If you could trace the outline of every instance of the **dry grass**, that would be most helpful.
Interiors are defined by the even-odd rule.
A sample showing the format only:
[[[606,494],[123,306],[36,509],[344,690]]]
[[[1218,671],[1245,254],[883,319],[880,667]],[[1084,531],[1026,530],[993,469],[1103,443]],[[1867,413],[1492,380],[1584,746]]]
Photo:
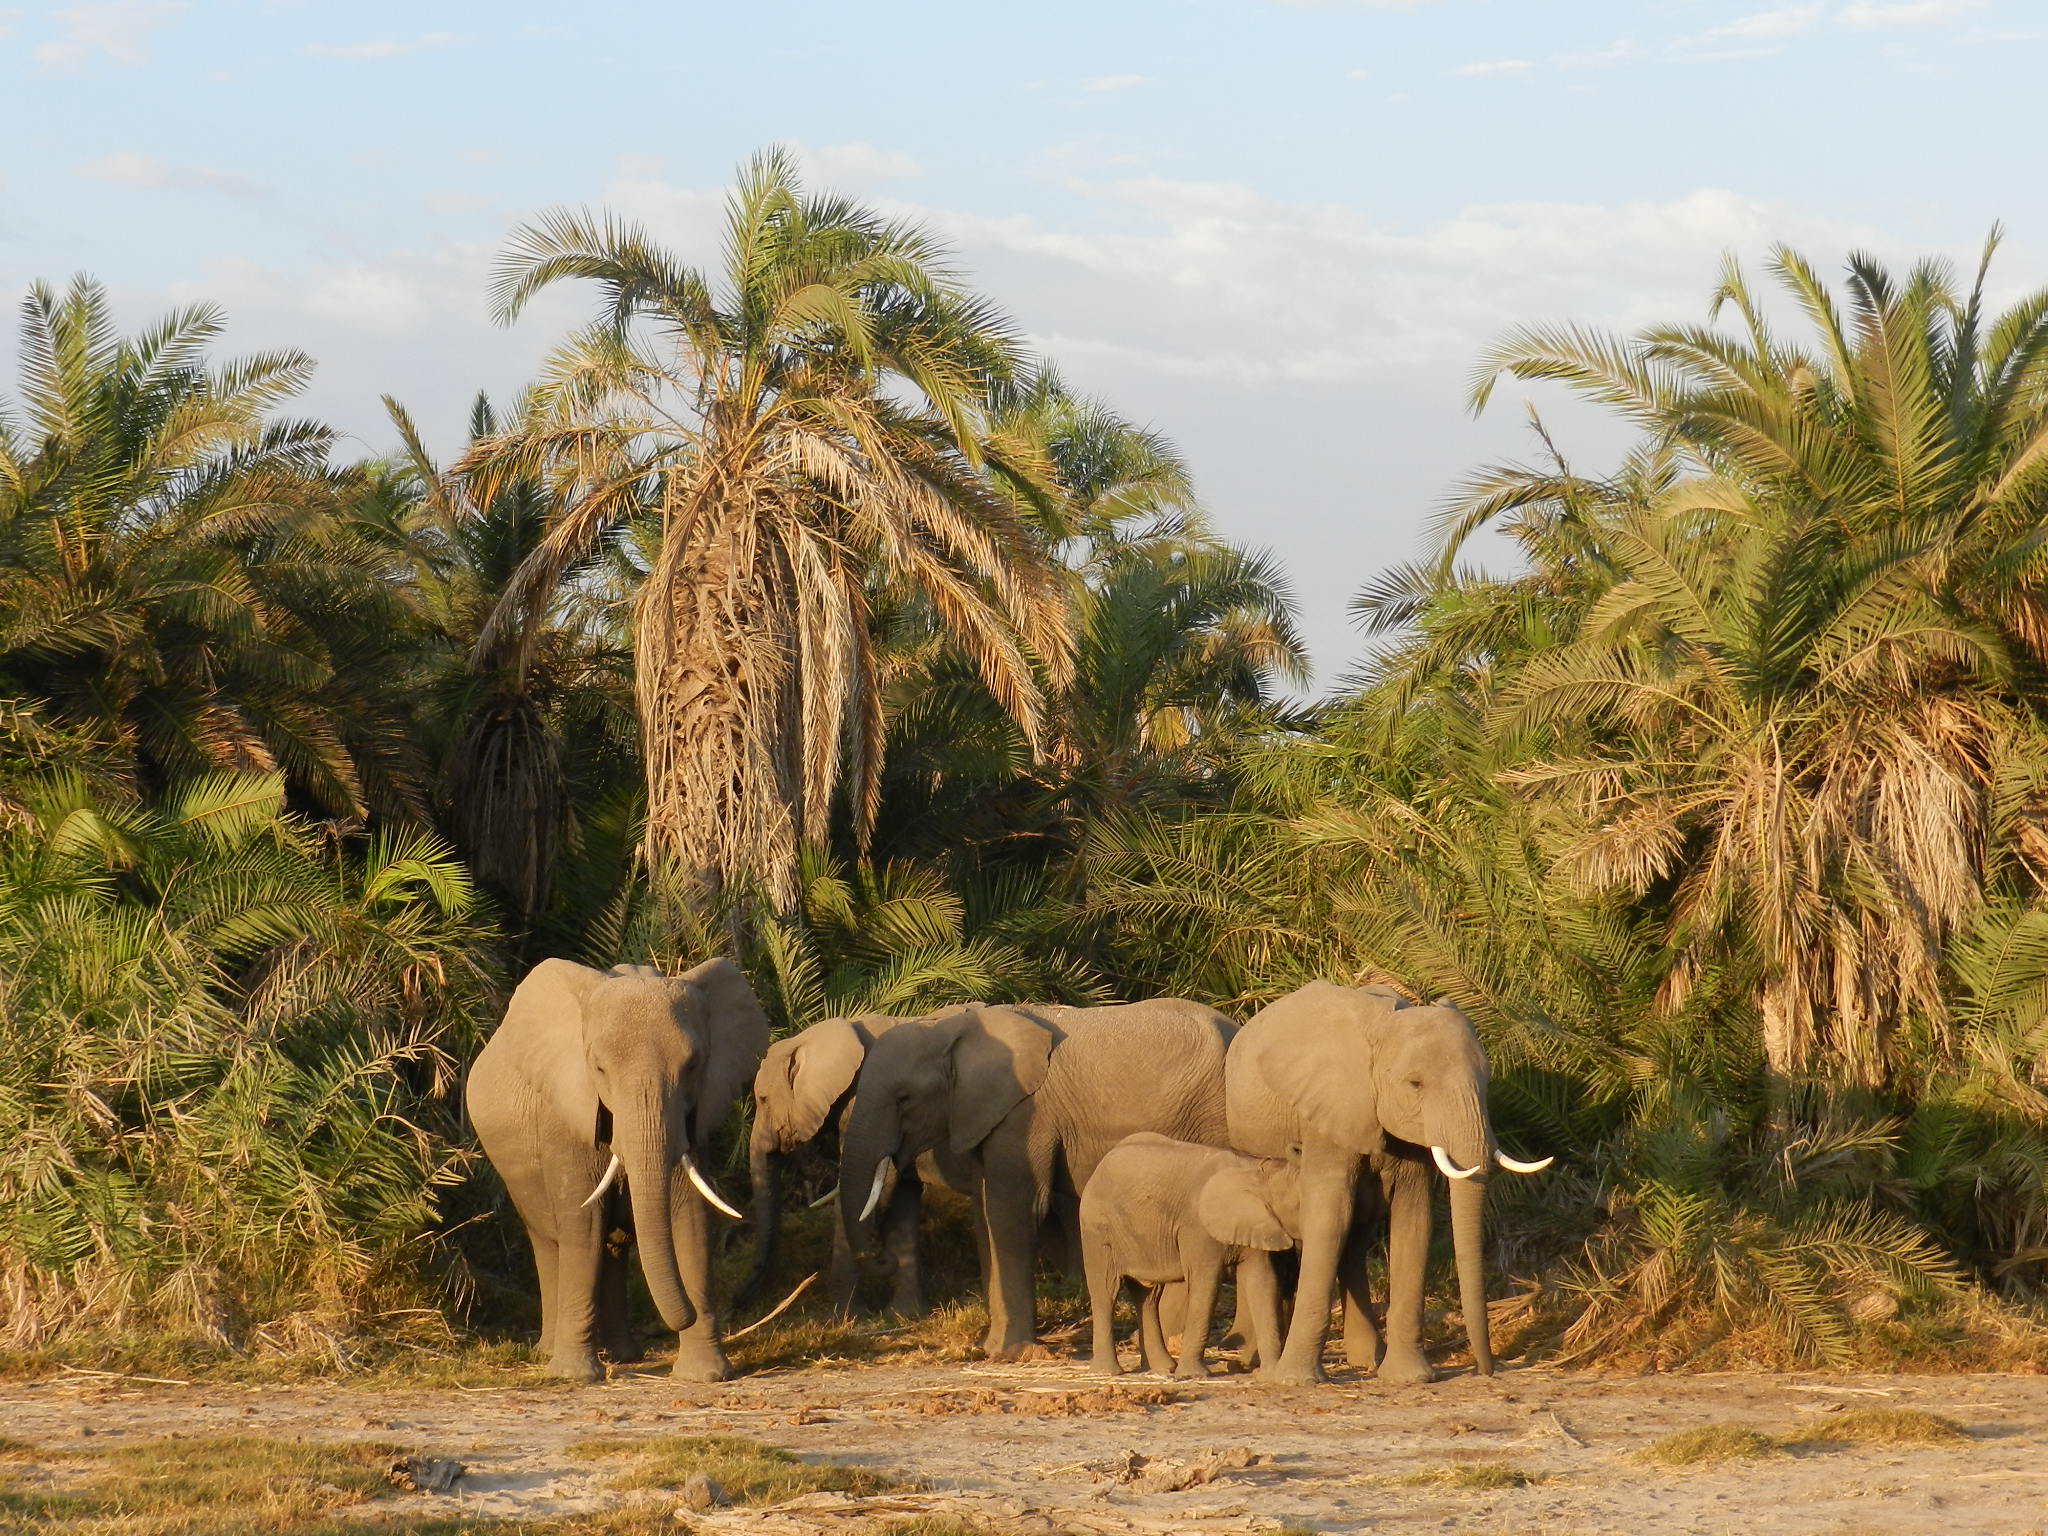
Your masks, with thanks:
[[[1849,1444],[1906,1447],[1951,1446],[1970,1443],[1972,1436],[1959,1422],[1939,1414],[1911,1408],[1882,1407],[1831,1414],[1785,1438],[1785,1445]]]
[[[1641,1460],[1677,1467],[1773,1456],[1796,1450],[1851,1445],[1898,1447],[1950,1447],[1968,1444],[1972,1438],[1963,1425],[1945,1416],[1911,1408],[1874,1408],[1832,1414],[1784,1436],[1768,1435],[1744,1426],[1725,1424],[1700,1426],[1664,1437],[1637,1454]]]
[[[1460,1490],[1495,1490],[1519,1488],[1547,1483],[1555,1480],[1506,1463],[1489,1462],[1440,1466],[1394,1479],[1397,1486]]]
[[[1743,1426],[1728,1424],[1698,1426],[1663,1437],[1637,1454],[1641,1460],[1672,1467],[1685,1467],[1741,1459],[1758,1459],[1782,1454],[1782,1443],[1776,1438]]]
[[[573,1455],[593,1459],[631,1455],[635,1463],[610,1483],[620,1490],[677,1489],[693,1474],[702,1473],[720,1486],[729,1503],[751,1505],[770,1504],[815,1491],[873,1495],[900,1486],[897,1480],[869,1469],[805,1462],[788,1452],[737,1436],[607,1437],[585,1439],[570,1448]]]

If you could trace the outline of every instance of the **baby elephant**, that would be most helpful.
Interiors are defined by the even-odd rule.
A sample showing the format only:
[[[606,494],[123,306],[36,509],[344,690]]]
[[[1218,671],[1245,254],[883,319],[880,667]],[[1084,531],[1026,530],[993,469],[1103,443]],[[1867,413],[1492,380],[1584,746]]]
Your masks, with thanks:
[[[1297,1175],[1286,1160],[1261,1158],[1141,1132],[1123,1139],[1103,1157],[1080,1199],[1080,1224],[1093,1324],[1093,1360],[1096,1373],[1119,1374],[1112,1323],[1117,1294],[1125,1277],[1146,1289],[1140,1309],[1140,1335],[1147,1369],[1163,1374],[1173,1367],[1159,1322],[1159,1293],[1165,1284],[1183,1280],[1188,1288],[1182,1346],[1176,1374],[1189,1378],[1209,1374],[1204,1358],[1217,1290],[1225,1264],[1234,1262],[1261,1362],[1277,1358],[1280,1309],[1270,1253],[1292,1248],[1300,1236]]]

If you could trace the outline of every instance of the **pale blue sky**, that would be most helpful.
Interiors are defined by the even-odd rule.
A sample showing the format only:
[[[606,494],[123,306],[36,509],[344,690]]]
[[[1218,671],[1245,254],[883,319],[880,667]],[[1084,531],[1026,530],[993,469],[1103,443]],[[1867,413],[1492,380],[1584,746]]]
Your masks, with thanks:
[[[1754,254],[1785,238],[1832,265],[1848,247],[1968,254],[1995,218],[2010,226],[2003,287],[2045,282],[2039,106],[2048,6],[2040,0],[1824,0],[1769,8],[1707,0],[1294,0],[1160,0],[1156,3],[583,5],[172,0],[0,3],[0,300],[83,268],[111,283],[135,322],[170,302],[208,297],[228,308],[233,347],[302,344],[324,363],[308,405],[381,449],[380,391],[404,397],[445,444],[476,387],[508,393],[576,303],[565,299],[503,334],[483,316],[482,277],[498,239],[522,217],[556,202],[606,204],[645,219],[685,253],[709,254],[720,188],[738,159],[770,141],[798,146],[814,176],[930,219],[1070,377],[1179,439],[1223,528],[1277,550],[1292,571],[1326,676],[1356,651],[1343,603],[1375,566],[1414,554],[1431,511],[1461,471],[1524,442],[1513,407],[1469,421],[1460,394],[1474,353],[1508,322],[1572,317],[1622,325],[1697,313],[1724,247]]]

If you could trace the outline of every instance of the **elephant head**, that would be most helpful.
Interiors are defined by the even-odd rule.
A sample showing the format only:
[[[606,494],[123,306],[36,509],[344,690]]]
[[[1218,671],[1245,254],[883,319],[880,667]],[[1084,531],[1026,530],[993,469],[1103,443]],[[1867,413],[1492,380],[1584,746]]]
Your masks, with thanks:
[[[716,1194],[696,1164],[708,1140],[747,1081],[767,1044],[768,1020],[739,968],[723,958],[706,962],[675,978],[646,966],[625,966],[592,976],[580,1002],[581,1044],[595,1098],[587,1107],[592,1136],[600,1150],[610,1149],[611,1162],[590,1199],[596,1199],[622,1173],[631,1203],[641,1264],[650,1295],[667,1326],[681,1332],[695,1323],[695,1312],[680,1277],[671,1214],[678,1170],[709,1203],[737,1216]]]
[[[1062,1036],[1054,1025],[1015,1008],[969,1005],[928,1020],[900,1025],[874,1041],[857,1078],[854,1103],[842,1137],[839,1197],[844,1228],[855,1253],[869,1252],[878,1246],[874,1216],[894,1179],[906,1173],[919,1155],[943,1146],[958,1154],[973,1153],[1007,1115],[1043,1084],[1052,1051]]]
[[[756,1244],[755,1258],[737,1294],[743,1298],[756,1290],[772,1265],[780,1224],[780,1192],[775,1161],[800,1152],[820,1134],[833,1111],[854,1084],[873,1038],[898,1021],[877,1016],[823,1021],[770,1046],[756,1074],[749,1151],[751,1195]]]
[[[1299,1239],[1301,1228],[1298,1168],[1284,1159],[1237,1157],[1205,1180],[1197,1196],[1196,1215],[1203,1228],[1217,1240],[1235,1247],[1274,1252],[1290,1250]]]
[[[1262,1076],[1291,1103],[1306,1128],[1362,1156],[1383,1154],[1390,1136],[1427,1152],[1450,1181],[1453,1238],[1463,1312],[1476,1367],[1485,1375],[1493,1366],[1484,1296],[1482,1215],[1485,1173],[1497,1163],[1515,1172],[1537,1172],[1549,1162],[1520,1163],[1499,1153],[1486,1109],[1490,1070],[1485,1053],[1464,1013],[1448,1003],[1417,1007],[1385,988],[1352,988],[1316,982],[1271,1005],[1266,1016],[1285,1031],[1280,1047],[1261,1053]]]

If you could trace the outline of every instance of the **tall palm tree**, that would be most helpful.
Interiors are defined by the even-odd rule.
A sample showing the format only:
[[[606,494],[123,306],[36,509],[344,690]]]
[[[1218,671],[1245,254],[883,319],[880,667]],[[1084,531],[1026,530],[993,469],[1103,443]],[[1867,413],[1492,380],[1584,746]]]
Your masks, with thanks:
[[[992,423],[990,391],[1020,370],[1007,322],[958,282],[933,236],[844,199],[804,193],[788,156],[775,150],[748,163],[729,202],[722,272],[683,267],[634,226],[580,212],[553,212],[514,235],[493,285],[498,314],[508,321],[549,284],[582,277],[604,292],[599,318],[558,349],[512,430],[476,446],[461,466],[483,500],[499,476],[533,474],[549,487],[561,509],[509,588],[485,639],[534,624],[576,560],[640,516],[659,524],[634,613],[635,683],[647,782],[646,848],[656,869],[680,880],[696,903],[737,882],[758,879],[778,908],[794,899],[798,849],[825,836],[835,788],[846,777],[857,827],[873,820],[883,720],[871,631],[872,577],[916,588],[1034,746],[1044,735],[1043,676],[1063,680],[1069,663],[1064,594],[1043,539],[1019,504],[1046,505],[1046,466],[1035,444]]]
[[[204,354],[223,329],[220,313],[205,306],[178,311],[133,339],[118,334],[104,289],[80,277],[62,294],[35,284],[22,306],[20,416],[0,408],[0,692],[35,704],[48,721],[96,736],[148,785],[215,769],[283,770],[303,803],[340,816],[419,810],[418,779],[394,712],[375,686],[398,614],[385,577],[396,573],[340,510],[341,481],[328,467],[329,430],[273,414],[309,377],[312,365],[301,353],[277,351],[210,368]]]

